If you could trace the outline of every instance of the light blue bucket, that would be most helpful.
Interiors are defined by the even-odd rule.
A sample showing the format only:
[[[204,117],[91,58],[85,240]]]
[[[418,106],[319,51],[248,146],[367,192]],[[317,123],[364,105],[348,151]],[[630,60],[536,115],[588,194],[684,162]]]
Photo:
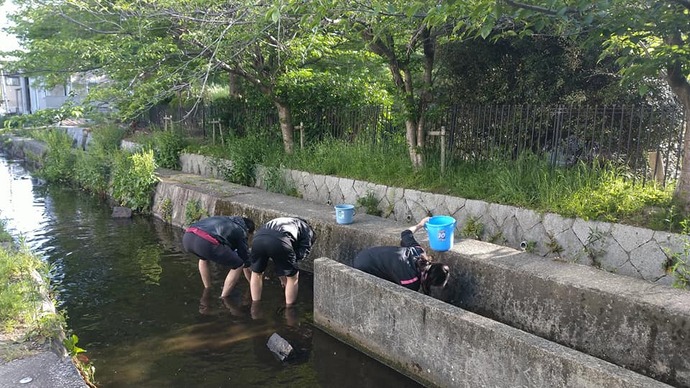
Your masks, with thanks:
[[[453,217],[447,216],[434,216],[429,219],[425,225],[428,235],[431,249],[437,251],[448,251],[454,245],[454,232],[456,221]]]
[[[339,205],[335,205],[336,217],[336,222],[339,224],[350,224],[353,222],[353,218],[356,213],[354,205],[346,204],[341,204]]]

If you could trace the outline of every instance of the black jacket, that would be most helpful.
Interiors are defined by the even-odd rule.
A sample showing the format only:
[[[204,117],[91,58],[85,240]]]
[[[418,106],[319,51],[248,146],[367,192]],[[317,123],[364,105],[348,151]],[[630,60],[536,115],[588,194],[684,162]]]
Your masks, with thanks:
[[[401,234],[401,246],[378,246],[365,249],[359,252],[355,258],[353,263],[353,267],[375,276],[401,285],[407,288],[415,291],[419,290],[421,283],[421,275],[417,263],[424,250],[416,240],[412,231],[406,229]]]
[[[236,251],[239,257],[245,261],[249,260],[248,234],[248,228],[242,217],[236,216],[212,216],[193,223],[190,227],[195,227],[204,231],[216,239],[219,243],[227,246]]]
[[[308,223],[301,218],[293,217],[280,217],[269,221],[265,224],[256,232],[256,236],[262,233],[262,230],[270,230],[280,232],[290,241],[296,256],[296,260],[301,260],[307,257],[316,239],[316,234]]]

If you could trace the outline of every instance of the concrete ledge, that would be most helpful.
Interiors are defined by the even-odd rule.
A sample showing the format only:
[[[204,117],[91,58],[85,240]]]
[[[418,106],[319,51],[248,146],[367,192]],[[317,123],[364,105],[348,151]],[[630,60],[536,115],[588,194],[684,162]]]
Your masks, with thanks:
[[[601,271],[588,266],[559,262],[500,246],[473,240],[461,240],[448,252],[435,254],[437,260],[450,264],[452,272],[448,288],[444,295],[434,295],[457,306],[670,384],[686,387],[690,385],[690,292],[683,291]],[[352,225],[337,225],[333,207],[209,178],[169,171],[162,174],[156,193],[154,211],[162,219],[159,209],[166,198],[171,199],[172,223],[179,226],[183,225],[185,204],[191,199],[198,199],[210,214],[242,214],[262,223],[273,217],[291,215],[305,217],[316,228],[318,239],[310,257],[329,257],[348,266],[358,251],[371,245],[398,245],[400,233],[407,225],[364,214],[357,214]],[[301,263],[303,269],[313,271],[313,262],[308,259]],[[417,233],[418,240],[428,246],[428,240],[423,233]]]
[[[335,336],[425,384],[444,387],[662,387],[667,385],[606,362],[450,305],[377,278],[326,258],[314,260],[314,322]]]
[[[2,148],[6,149],[13,157],[22,158],[35,163],[41,163],[49,147],[43,142],[29,138],[11,136],[9,137],[4,137],[3,140],[9,142],[2,147]]]
[[[587,266],[550,260],[515,250],[473,240],[463,240],[456,244],[451,251],[436,256],[441,260],[452,263],[453,276],[457,279],[449,285],[446,297],[452,304],[548,339],[668,383],[683,387],[690,387],[690,292],[652,284],[642,280],[616,275]]]

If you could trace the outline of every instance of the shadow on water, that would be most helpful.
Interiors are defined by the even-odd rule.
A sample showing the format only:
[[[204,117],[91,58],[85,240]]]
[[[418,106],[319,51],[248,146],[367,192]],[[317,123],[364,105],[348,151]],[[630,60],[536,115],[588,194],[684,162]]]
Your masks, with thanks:
[[[264,300],[252,304],[247,281],[243,280],[229,298],[219,299],[225,269],[215,267],[213,288],[204,294],[194,257],[182,251],[182,230],[150,217],[138,216],[128,220],[112,219],[110,207],[105,203],[79,191],[41,184],[27,173],[19,163],[0,158],[0,187],[7,188],[0,191],[0,214],[13,234],[21,234],[31,249],[44,257],[52,266],[51,275],[60,309],[66,313],[69,328],[79,337],[79,343],[95,366],[97,381],[101,387],[267,387],[275,386],[324,387],[419,387],[417,383],[314,328],[312,317],[312,273],[301,272],[299,296],[295,307],[286,309],[283,303],[283,291],[277,278],[268,269],[264,289]],[[280,362],[266,346],[272,333],[278,333],[294,346],[296,356],[288,362]]]

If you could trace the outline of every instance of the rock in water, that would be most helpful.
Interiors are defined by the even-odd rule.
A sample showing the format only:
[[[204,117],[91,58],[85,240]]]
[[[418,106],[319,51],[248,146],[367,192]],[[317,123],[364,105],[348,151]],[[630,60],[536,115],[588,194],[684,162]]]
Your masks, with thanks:
[[[289,342],[276,333],[273,333],[267,342],[267,346],[280,361],[284,361],[288,359],[292,354],[294,349]]]
[[[132,216],[132,211],[130,208],[117,206],[113,208],[112,217],[113,218],[131,218]]]

